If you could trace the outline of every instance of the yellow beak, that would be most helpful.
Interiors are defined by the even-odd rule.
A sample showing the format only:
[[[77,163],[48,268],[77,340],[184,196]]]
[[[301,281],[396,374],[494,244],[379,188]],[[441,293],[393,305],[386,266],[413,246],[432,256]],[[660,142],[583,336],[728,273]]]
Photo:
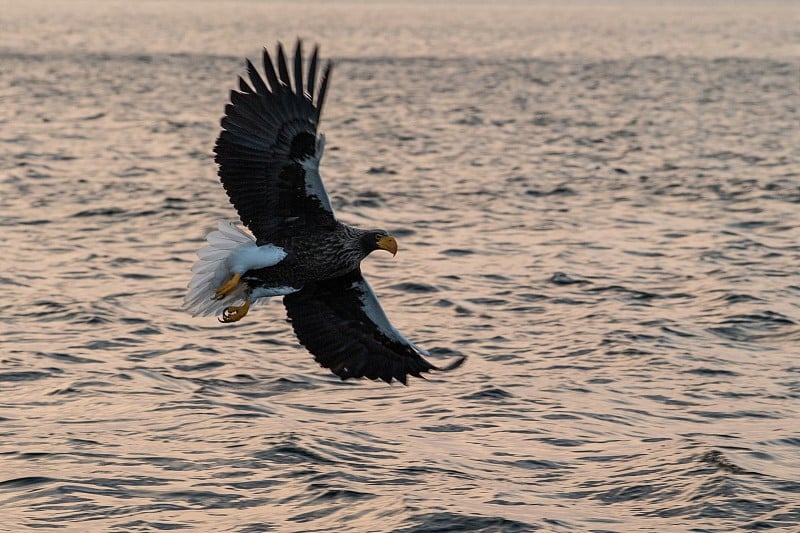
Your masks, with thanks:
[[[378,248],[385,250],[391,253],[395,256],[398,250],[397,242],[395,238],[391,236],[384,236],[377,241]]]

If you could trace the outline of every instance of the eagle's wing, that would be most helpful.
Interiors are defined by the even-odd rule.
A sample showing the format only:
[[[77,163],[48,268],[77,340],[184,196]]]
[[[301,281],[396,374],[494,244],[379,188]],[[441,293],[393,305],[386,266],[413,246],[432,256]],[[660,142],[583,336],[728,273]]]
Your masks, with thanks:
[[[284,297],[284,304],[298,339],[314,356],[318,363],[331,370],[342,379],[364,377],[371,379],[381,379],[389,383],[393,378],[405,384],[407,375],[420,377],[421,373],[433,370],[450,370],[459,366],[464,360],[464,356],[443,368],[436,367],[421,356],[429,354],[409,341],[392,326],[380,305],[372,289],[359,270],[357,269],[341,277],[306,285],[302,290]]]
[[[317,87],[318,67],[317,62],[318,48],[314,48],[305,81],[303,77],[302,47],[299,39],[295,49],[292,81],[283,47],[279,43],[277,53],[277,71],[267,50],[263,51],[263,65],[266,76],[266,82],[251,62],[246,61],[250,83],[239,77],[239,91],[231,91],[231,103],[227,105],[221,122],[222,130],[214,146],[220,179],[243,224],[249,228],[260,243],[269,241],[271,234],[278,229],[285,230],[297,225],[325,226],[334,222],[334,214],[319,173],[324,137],[316,135],[332,65],[328,62]]]

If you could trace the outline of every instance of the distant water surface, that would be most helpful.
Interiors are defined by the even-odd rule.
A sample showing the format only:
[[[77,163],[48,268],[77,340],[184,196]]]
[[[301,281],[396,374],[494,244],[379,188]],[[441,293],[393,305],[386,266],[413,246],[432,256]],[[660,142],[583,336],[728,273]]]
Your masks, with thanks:
[[[0,336],[0,529],[276,531],[666,531],[799,530],[800,524],[800,13],[795,3],[734,2],[702,3],[471,3],[451,2],[9,2],[0,11],[0,271],[5,297]],[[218,219],[237,218],[216,179],[211,151],[225,103],[247,56],[298,35],[336,61],[323,127],[329,141],[322,170],[340,218],[352,224],[391,229],[401,241],[398,257],[372,256],[363,264],[395,326],[442,361],[458,353],[469,355],[462,369],[403,386],[339,380],[317,366],[292,335],[278,299],[231,326],[188,316],[180,309],[194,254]]]

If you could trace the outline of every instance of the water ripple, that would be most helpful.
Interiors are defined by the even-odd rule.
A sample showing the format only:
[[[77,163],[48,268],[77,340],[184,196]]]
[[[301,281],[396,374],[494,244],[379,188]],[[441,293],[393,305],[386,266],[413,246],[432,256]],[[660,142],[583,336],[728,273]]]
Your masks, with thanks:
[[[100,10],[73,3],[12,3],[0,12],[4,36],[0,74],[0,124],[0,219],[6,301],[0,320],[0,500],[2,529],[285,531],[685,531],[796,530],[800,527],[797,419],[800,384],[797,262],[800,256],[797,59],[786,38],[796,30],[788,6],[739,5],[692,13],[666,5],[656,10],[624,3],[576,9],[522,2],[500,7],[447,2],[329,3],[285,5],[278,20],[271,5],[250,2],[246,11],[208,2],[191,14],[166,2],[104,3]],[[469,355],[461,369],[400,385],[337,380],[298,344],[279,300],[252,309],[246,320],[230,325],[186,315],[180,306],[196,251],[218,219],[237,219],[216,178],[212,150],[225,100],[245,56],[255,57],[267,34],[290,42],[284,20],[303,20],[306,43],[318,39],[337,64],[322,123],[328,142],[322,169],[338,216],[350,224],[391,229],[401,243],[398,257],[371,256],[363,266],[394,325],[438,361]]]

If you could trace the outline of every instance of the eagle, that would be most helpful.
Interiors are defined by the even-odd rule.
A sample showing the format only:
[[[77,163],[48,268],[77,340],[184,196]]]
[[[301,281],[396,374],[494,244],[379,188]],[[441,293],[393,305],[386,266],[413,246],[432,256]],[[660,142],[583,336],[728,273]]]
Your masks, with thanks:
[[[219,315],[221,323],[234,323],[245,317],[253,304],[281,295],[296,338],[314,357],[319,364],[343,379],[362,378],[407,384],[407,376],[421,377],[428,371],[449,371],[463,364],[464,355],[440,368],[423,358],[431,354],[407,339],[390,323],[369,283],[361,272],[360,264],[372,251],[383,250],[395,255],[399,249],[396,238],[383,229],[358,229],[338,221],[318,170],[326,142],[318,128],[333,65],[329,60],[321,71],[316,45],[305,70],[301,40],[297,41],[292,62],[278,43],[275,63],[266,48],[262,51],[264,78],[249,59],[246,63],[249,82],[240,76],[238,90],[231,91],[214,150],[220,181],[247,232],[235,222],[219,221],[218,228],[207,235],[207,245],[199,250],[183,306],[195,316]]]

